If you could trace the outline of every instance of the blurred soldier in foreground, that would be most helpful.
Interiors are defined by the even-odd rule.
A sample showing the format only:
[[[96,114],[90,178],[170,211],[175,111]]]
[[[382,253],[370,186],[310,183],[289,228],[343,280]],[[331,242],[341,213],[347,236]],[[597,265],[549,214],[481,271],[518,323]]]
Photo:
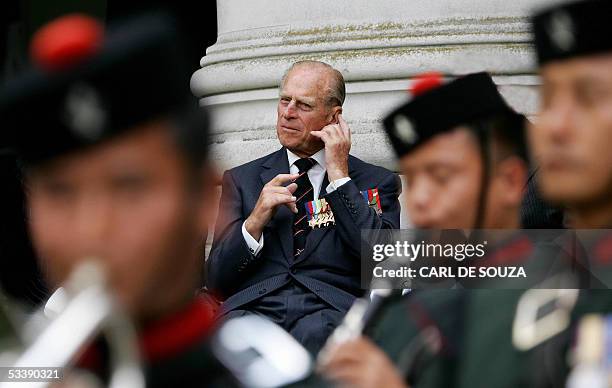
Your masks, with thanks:
[[[546,10],[534,17],[534,28],[543,81],[541,114],[529,133],[533,155],[537,156],[540,165],[539,182],[543,198],[571,210],[573,227],[582,228],[602,228],[601,233],[594,234],[577,232],[578,242],[570,252],[575,263],[585,257],[595,279],[601,277],[605,286],[612,257],[612,247],[609,228],[611,224],[612,182],[612,161],[607,150],[611,146],[612,111],[609,97],[612,86],[610,53],[612,48],[608,26],[611,4],[603,1],[587,1]],[[428,385],[427,371],[435,367],[434,386],[471,387],[607,387],[611,372],[605,357],[611,351],[609,347],[612,295],[608,289],[576,289],[583,286],[579,279],[574,279],[574,289],[532,289],[525,291],[495,290],[467,291],[461,318],[450,325],[459,335],[439,330],[442,335],[435,336],[421,327],[419,336],[429,349],[444,348],[447,343],[458,343],[452,338],[461,338],[459,351],[452,357],[437,357],[420,371],[421,378],[415,381],[417,386]],[[437,306],[438,317],[428,317],[421,312],[424,308],[403,310],[419,318],[417,322],[434,322],[438,326],[449,320],[449,309],[433,299],[424,307]],[[535,264],[547,258],[540,251],[532,257]],[[601,283],[592,283],[587,286],[601,288]],[[446,374],[452,377],[439,379]]]
[[[564,246],[574,266],[588,269],[588,283],[582,276],[584,271],[569,272],[565,269],[557,275],[569,276],[569,285],[563,288],[555,284],[556,276],[546,279],[541,288],[526,290],[514,301],[509,301],[503,306],[497,302],[496,314],[489,314],[485,325],[475,315],[466,317],[465,350],[460,360],[458,386],[473,387],[476,380],[480,386],[512,387],[517,386],[544,387],[604,387],[609,374],[601,355],[610,352],[605,339],[612,333],[602,323],[611,316],[602,314],[612,312],[612,293],[608,290],[612,255],[612,238],[608,229],[612,224],[612,158],[607,150],[612,144],[612,45],[608,20],[612,10],[612,4],[605,1],[584,1],[544,10],[533,18],[533,28],[543,84],[541,89],[542,107],[535,124],[528,130],[532,154],[539,162],[539,188],[544,199],[567,208],[571,214],[573,227],[579,229],[602,228],[599,232],[576,230],[574,244]],[[547,258],[540,253],[531,263],[543,262]],[[568,374],[573,366],[575,372],[568,382]],[[499,316],[497,323],[489,318]]]
[[[598,233],[578,231],[577,236],[584,235],[581,254],[588,257],[592,273],[609,285],[612,250],[612,156],[610,149],[612,141],[612,27],[610,20],[612,5],[609,1],[593,0],[556,6],[542,11],[533,17],[533,27],[542,83],[541,91],[542,101],[539,117],[528,133],[534,154],[539,156],[541,166],[539,187],[545,199],[566,206],[571,213],[573,226],[578,229],[601,229]],[[562,329],[535,348],[536,354],[531,363],[537,368],[543,354],[556,355],[554,363],[542,364],[539,368],[546,379],[535,380],[538,386],[557,386],[565,383],[570,361],[574,371],[566,386],[571,387],[585,386],[594,387],[608,386],[610,369],[602,357],[610,352],[610,329],[601,323],[610,319],[612,310],[612,292],[608,289],[589,289],[581,291],[576,305],[559,303],[560,297],[555,301],[558,310],[572,316],[572,323],[563,325]]]
[[[34,65],[31,71],[5,85],[1,98],[3,139],[17,152],[23,165],[33,242],[49,284],[54,288],[63,284],[82,262],[92,259],[103,268],[110,289],[136,326],[139,350],[144,363],[147,387],[228,386],[225,373],[208,351],[208,337],[212,329],[212,310],[196,294],[199,285],[204,236],[211,212],[212,194],[211,170],[206,161],[206,123],[192,97],[182,71],[182,53],[178,48],[179,37],[171,20],[162,16],[149,16],[134,20],[107,32],[94,20],[81,15],[69,15],[59,19],[42,28],[34,37],[31,50]],[[104,381],[109,377],[109,344],[102,338],[92,340],[77,362],[78,367],[91,371]]]
[[[415,98],[392,113],[385,121],[386,131],[400,159],[400,167],[407,180],[406,205],[415,228],[456,228],[471,229],[486,228],[515,229],[520,227],[519,209],[527,176],[526,152],[524,142],[524,117],[515,113],[504,101],[490,77],[483,72],[463,77],[441,86],[439,81],[429,79],[415,85]],[[462,350],[462,321],[465,305],[482,305],[488,310],[493,307],[487,295],[459,290],[414,290],[411,294],[389,304],[372,330],[372,340],[363,337],[331,348],[329,358],[322,366],[323,375],[334,382],[358,387],[451,386],[456,372],[457,358]],[[510,232],[508,240],[498,244],[495,250],[501,260],[509,254],[515,259],[527,258],[533,247],[525,238],[513,238]],[[500,295],[493,302],[504,303]],[[421,85],[428,85],[424,92]]]
[[[541,161],[540,190],[547,199],[571,208],[574,226],[578,228],[612,228],[612,154],[609,149],[612,144],[612,50],[611,26],[608,20],[612,11],[612,3],[605,1],[585,1],[551,9],[538,14],[534,19],[535,39],[543,84],[541,89],[542,101],[540,114],[529,135],[534,153]]]

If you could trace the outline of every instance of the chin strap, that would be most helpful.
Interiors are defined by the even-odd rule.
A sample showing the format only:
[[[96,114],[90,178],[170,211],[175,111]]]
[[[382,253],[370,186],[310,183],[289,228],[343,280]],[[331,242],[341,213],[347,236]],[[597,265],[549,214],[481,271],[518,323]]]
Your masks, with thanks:
[[[482,170],[479,194],[478,199],[476,217],[474,223],[474,229],[482,229],[484,226],[484,220],[485,216],[489,185],[491,176],[491,165],[490,138],[488,129],[486,128],[486,124],[480,123],[475,124],[474,133],[478,139],[481,162],[482,162]]]

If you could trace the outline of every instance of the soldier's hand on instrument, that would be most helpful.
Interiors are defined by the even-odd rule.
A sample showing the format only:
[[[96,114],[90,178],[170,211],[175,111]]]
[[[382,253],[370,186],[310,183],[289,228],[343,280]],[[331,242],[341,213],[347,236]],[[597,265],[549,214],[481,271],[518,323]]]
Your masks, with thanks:
[[[360,388],[373,387],[402,388],[408,388],[392,362],[385,353],[378,348],[372,341],[364,337],[362,337],[337,345],[330,350],[330,355],[324,364],[319,366],[319,372],[333,382],[343,387],[347,386]]]

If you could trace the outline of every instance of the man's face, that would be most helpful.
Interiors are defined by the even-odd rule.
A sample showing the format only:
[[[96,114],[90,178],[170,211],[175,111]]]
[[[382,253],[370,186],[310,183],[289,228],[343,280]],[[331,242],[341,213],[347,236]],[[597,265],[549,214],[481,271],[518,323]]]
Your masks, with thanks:
[[[57,286],[64,282],[77,264],[88,258],[100,259],[107,271],[110,283],[121,303],[136,319],[145,320],[159,316],[179,307],[192,295],[202,259],[200,249],[206,222],[202,219],[206,194],[189,187],[187,166],[176,147],[163,122],[152,124],[91,149],[60,158],[28,172],[28,195],[33,241],[45,272],[51,284]]]
[[[400,159],[400,167],[406,179],[405,201],[411,222],[418,228],[434,228],[438,229],[465,228],[473,228],[475,222],[480,192],[482,166],[478,145],[467,129],[460,128],[450,132],[436,136],[409,154]]]
[[[529,132],[534,158],[540,162],[539,181],[541,192],[550,201],[578,207],[603,201],[608,203],[612,197],[612,124],[612,55],[605,55],[554,62],[546,65],[540,70],[543,82],[542,91],[542,105],[539,117]]]
[[[337,113],[342,109],[338,107],[331,108],[326,105],[325,97],[330,77],[329,72],[312,66],[296,66],[287,76],[284,84],[281,88],[277,111],[277,121],[276,128],[278,137],[281,144],[297,154],[311,155],[324,147],[323,141],[310,135],[311,132],[321,130],[324,126],[337,121]]]

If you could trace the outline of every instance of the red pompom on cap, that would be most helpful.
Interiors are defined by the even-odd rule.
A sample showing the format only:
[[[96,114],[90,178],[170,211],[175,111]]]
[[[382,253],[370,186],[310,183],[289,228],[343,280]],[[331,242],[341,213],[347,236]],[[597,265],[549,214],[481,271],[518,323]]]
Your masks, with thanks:
[[[30,54],[33,61],[38,65],[46,70],[60,70],[75,64],[94,55],[102,47],[104,31],[103,25],[97,20],[89,16],[81,14],[72,14],[58,18],[42,27],[34,34],[30,48]]]
[[[438,87],[443,84],[443,75],[439,72],[427,72],[414,77],[411,89],[413,96],[418,96],[430,90]]]

